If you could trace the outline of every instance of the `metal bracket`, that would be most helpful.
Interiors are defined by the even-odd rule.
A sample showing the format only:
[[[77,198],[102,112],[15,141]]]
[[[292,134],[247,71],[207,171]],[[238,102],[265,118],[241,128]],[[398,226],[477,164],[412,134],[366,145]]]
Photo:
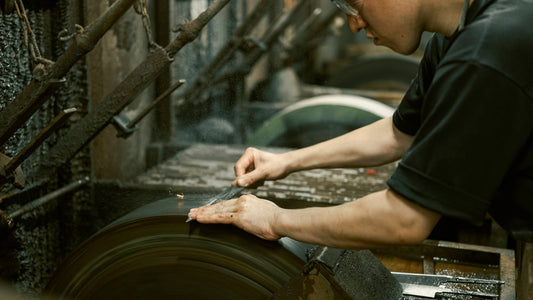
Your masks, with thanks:
[[[124,138],[124,139],[129,137],[132,133],[136,132],[139,128],[140,127],[136,124],[132,124],[132,123],[128,116],[127,116],[123,114],[114,115],[112,123],[117,131],[117,137]]]
[[[268,49],[267,45],[262,41],[256,38],[257,37],[251,37],[251,36],[243,39],[243,40],[239,47],[240,50],[245,53],[250,52],[255,49],[258,48],[262,51],[267,51]]]
[[[305,295],[306,299],[314,298],[319,299],[329,298],[342,299],[400,299],[402,295],[402,289],[400,284],[377,258],[368,250],[355,251],[338,249],[326,247],[318,247],[305,266],[302,273],[292,278],[286,286],[276,292],[273,299],[293,299]]]
[[[117,137],[127,138],[133,133],[139,129],[137,125],[153,108],[174,91],[181,86],[187,81],[183,79],[179,80],[173,85],[166,90],[158,97],[153,101],[137,116],[131,121],[127,115],[121,114],[115,115],[113,118],[112,123],[117,131]]]
[[[12,160],[10,157],[2,153],[0,153],[0,183],[3,177],[8,181],[13,184],[16,188],[20,189],[24,188],[25,184],[25,181],[23,172],[20,166],[14,169],[11,173],[7,174],[3,174],[4,169]]]

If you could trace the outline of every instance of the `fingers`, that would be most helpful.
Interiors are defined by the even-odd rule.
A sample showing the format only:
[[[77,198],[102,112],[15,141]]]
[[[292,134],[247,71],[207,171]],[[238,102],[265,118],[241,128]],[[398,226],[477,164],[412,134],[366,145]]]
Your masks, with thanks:
[[[260,186],[264,184],[264,175],[261,171],[257,170],[255,170],[251,172],[238,177],[231,184],[246,187],[255,187]]]
[[[213,205],[192,209],[189,214],[190,218],[195,219],[200,223],[217,223],[232,224],[244,230],[261,238],[271,240],[278,240],[281,236],[276,234],[273,227],[278,213],[280,212],[280,208],[273,202],[258,198],[255,196],[248,194],[235,199],[229,200]]]
[[[234,220],[238,211],[235,205],[236,199],[232,199],[218,203],[214,205],[210,205],[202,207],[191,209],[188,215],[189,218],[196,220],[201,223],[216,223],[231,224]]]
[[[241,176],[245,174],[249,171],[253,170],[254,166],[255,156],[254,154],[255,148],[249,147],[239,159],[236,163],[234,167],[234,171],[236,176],[237,177]]]
[[[241,157],[235,164],[234,169],[236,177],[232,184],[233,185],[243,186],[246,187],[250,186],[255,187],[259,186],[263,184],[265,175],[263,170],[258,166],[259,160],[260,151],[252,147],[248,147],[245,152]]]

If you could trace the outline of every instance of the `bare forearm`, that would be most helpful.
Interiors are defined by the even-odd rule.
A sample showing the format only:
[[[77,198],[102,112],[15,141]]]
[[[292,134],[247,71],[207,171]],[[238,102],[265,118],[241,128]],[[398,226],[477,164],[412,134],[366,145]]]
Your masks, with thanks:
[[[412,137],[405,134],[396,129],[390,117],[353,131],[338,137],[309,147],[297,150],[284,154],[289,172],[317,168],[352,167],[364,167],[380,165],[394,161],[400,158],[407,149],[411,143]]]
[[[438,214],[423,208],[401,197],[390,190],[385,190],[367,196],[356,201],[337,206],[325,208],[311,208],[296,210],[284,210],[279,214],[272,230],[279,236],[286,236],[301,241],[313,244],[317,244],[346,249],[360,249],[378,247],[396,244],[412,244],[422,241],[430,232],[440,218]]]

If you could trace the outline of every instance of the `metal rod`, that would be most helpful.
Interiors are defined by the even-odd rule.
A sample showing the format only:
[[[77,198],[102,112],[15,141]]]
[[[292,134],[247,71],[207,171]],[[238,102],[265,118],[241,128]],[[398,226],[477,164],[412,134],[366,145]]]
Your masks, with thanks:
[[[11,191],[5,194],[1,195],[0,196],[0,204],[2,203],[4,199],[7,199],[17,194],[15,191]]]
[[[261,0],[256,6],[246,19],[235,31],[233,35],[217,54],[210,64],[208,64],[194,82],[188,86],[178,103],[183,102],[185,103],[202,97],[198,96],[204,92],[217,73],[234,55],[241,45],[245,38],[257,25],[275,1],[269,0]]]
[[[308,2],[304,0],[299,0],[295,6],[288,12],[283,14],[263,37],[261,42],[267,47],[265,48],[258,47],[248,55],[247,55],[244,63],[243,64],[243,68],[239,68],[246,70],[248,74],[255,63],[262,57],[262,56],[278,39],[281,34],[293,23],[298,15],[303,9],[304,5],[308,4]]]
[[[71,128],[59,141],[42,160],[38,173],[40,177],[47,178],[53,175],[56,169],[68,161],[110,123],[114,117],[157,77],[173,60],[172,58],[181,48],[195,39],[203,28],[230,0],[214,0],[209,7],[194,20],[184,24],[178,36],[165,48],[157,48],[136,68],[88,114]]]
[[[128,128],[132,128],[146,116],[153,108],[174,91],[185,83],[187,81],[182,79],[183,80],[178,80],[175,84],[166,90],[158,97],[154,100],[138,115],[127,125]]]
[[[194,41],[199,34],[202,28],[223,8],[231,1],[229,0],[215,0],[209,5],[207,9],[203,12],[194,20],[190,22],[183,24],[181,28],[180,33],[177,38],[172,41],[165,49],[167,50],[169,57],[173,57],[182,47],[191,42]]]
[[[41,180],[34,182],[29,186],[25,186],[23,190],[12,191],[8,192],[7,193],[0,196],[0,204],[4,202],[12,201],[13,198],[20,197],[24,197],[26,193],[27,194],[33,191],[43,187],[46,183],[46,181]]]
[[[79,110],[75,108],[70,108],[64,110],[48,125],[22,150],[0,171],[0,182],[1,184],[3,174],[7,175],[7,177],[11,173],[49,137],[53,133],[68,120],[68,117]]]
[[[72,43],[66,50],[57,60],[57,61],[49,66],[44,67],[45,73],[42,78],[33,78],[29,84],[17,97],[16,99],[0,112],[0,146],[4,144],[14,133],[17,129],[23,126],[26,122],[58,88],[58,79],[62,78],[71,68],[79,60],[87,53],[91,51],[99,40],[108,30],[129,8],[137,0],[118,0],[102,15],[99,18],[89,25],[80,33],[75,36]],[[43,65],[37,67],[43,68]]]
[[[297,33],[291,41],[291,46],[288,50],[293,58],[297,60],[298,59],[307,54],[310,49],[316,48],[318,43],[321,41],[321,37],[327,32],[330,23],[341,13],[336,7],[332,7],[327,10],[320,15],[324,16],[315,20],[311,23],[309,29],[299,35]]]
[[[11,218],[14,219],[35,209],[45,204],[50,201],[62,196],[73,191],[77,190],[85,185],[90,182],[90,177],[85,177],[85,178],[77,180],[59,189],[52,192],[29,203],[14,212],[10,214]]]
[[[319,8],[315,8],[311,14],[312,15],[308,16],[302,24],[298,26],[298,28],[292,37],[290,41],[288,41],[288,44],[284,45],[287,49],[294,47],[294,44],[295,40],[302,36],[307,36],[313,24],[319,20],[322,13],[322,9]]]
[[[251,52],[246,55],[244,61],[239,64],[238,66],[216,78],[212,85],[215,85],[228,80],[236,76],[242,76],[248,74],[252,68],[267,51],[278,39],[281,34],[287,29],[287,27],[293,23],[298,15],[298,13],[302,11],[303,6],[309,2],[304,0],[300,0],[290,11],[285,13],[279,17],[273,26],[264,35],[259,43],[265,45],[265,47],[257,47]]]

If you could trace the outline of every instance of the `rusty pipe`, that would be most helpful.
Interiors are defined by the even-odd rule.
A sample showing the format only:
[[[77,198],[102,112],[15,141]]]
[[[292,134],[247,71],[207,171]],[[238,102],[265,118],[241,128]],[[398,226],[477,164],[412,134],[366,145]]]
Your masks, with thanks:
[[[16,99],[0,112],[0,146],[4,144],[14,133],[18,128],[22,127],[25,123],[59,87],[58,80],[68,73],[71,67],[87,53],[90,52],[98,41],[107,31],[127,10],[136,0],[118,0],[102,15],[78,34],[74,38],[72,43],[53,65],[46,66],[39,64],[34,71],[34,77],[26,88],[18,95]],[[35,76],[37,70],[45,71],[42,76]]]
[[[84,186],[90,182],[90,177],[85,177],[75,181],[63,187],[56,190],[37,199],[26,204],[20,208],[9,215],[11,219],[15,219],[47,203],[52,200],[56,199],[66,194],[77,190]]]
[[[40,177],[49,178],[57,168],[68,161],[112,121],[113,117],[117,114],[127,105],[143,90],[172,62],[172,58],[181,48],[195,39],[203,27],[231,0],[214,0],[209,7],[194,20],[183,25],[179,34],[166,48],[157,48],[116,87],[101,101],[97,104],[95,108],[68,131],[41,161],[41,165],[37,173]]]
[[[56,190],[41,197],[24,205],[20,208],[10,214],[0,209],[0,230],[6,228],[12,228],[14,225],[14,220],[27,213],[30,212],[52,200],[56,199],[64,195],[77,190],[91,182],[89,177],[84,177]]]

